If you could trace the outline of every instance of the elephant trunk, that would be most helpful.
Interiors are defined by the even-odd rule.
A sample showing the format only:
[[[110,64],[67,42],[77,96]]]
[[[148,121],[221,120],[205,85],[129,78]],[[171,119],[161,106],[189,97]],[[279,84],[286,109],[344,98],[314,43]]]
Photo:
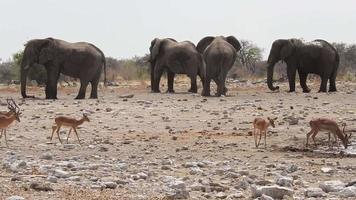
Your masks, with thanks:
[[[21,63],[21,71],[20,76],[21,76],[20,80],[21,78],[21,94],[23,98],[34,98],[34,96],[28,96],[26,93],[26,89],[27,77],[30,65],[25,59],[25,56]]]
[[[273,81],[274,65],[276,63],[270,62],[272,63],[268,63],[267,74],[267,80],[268,88],[273,91],[278,90],[279,88],[279,86],[274,87],[273,85]]]

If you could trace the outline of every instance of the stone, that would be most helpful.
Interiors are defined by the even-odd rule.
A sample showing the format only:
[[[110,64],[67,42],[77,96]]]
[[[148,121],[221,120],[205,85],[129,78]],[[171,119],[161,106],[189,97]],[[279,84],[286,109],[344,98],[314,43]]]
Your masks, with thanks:
[[[203,191],[204,190],[204,186],[202,184],[198,183],[193,183],[190,187],[191,191]]]
[[[116,164],[114,168],[115,168],[116,171],[123,171],[127,169],[128,167],[128,165],[126,163],[120,162]]]
[[[263,194],[264,194],[271,197],[275,199],[281,199],[285,196],[293,196],[294,192],[292,189],[284,187],[281,187],[276,185],[272,186],[267,186],[257,187],[254,185],[252,186],[251,187],[251,193],[253,198],[261,197],[262,195]]]
[[[40,159],[47,160],[53,160],[53,155],[51,153],[45,152],[47,153],[42,154],[40,158]]]
[[[338,192],[345,188],[345,184],[342,182],[338,180],[333,180],[335,181],[325,181],[321,183],[320,183],[319,187],[325,192],[327,193],[332,192]]]
[[[60,169],[56,169],[56,171],[55,169],[53,175],[58,178],[66,178],[70,177],[69,173]]]
[[[190,173],[192,175],[194,175],[199,174],[203,172],[199,167],[191,167],[190,170],[189,174]]]
[[[35,190],[38,191],[53,191],[53,188],[47,183],[43,183],[34,181],[30,183],[30,188]]]
[[[170,189],[171,190],[167,191],[167,195],[166,193],[167,198],[176,199],[186,199],[190,198],[189,192],[186,189],[186,185],[183,181],[179,180],[174,180],[168,184],[168,186]]]
[[[305,194],[306,197],[312,197],[316,198],[321,197],[325,197],[326,195],[322,189],[321,188],[317,188],[313,187],[315,188],[310,187],[312,188],[307,188],[304,194]]]
[[[49,176],[47,177],[47,181],[48,181],[52,183],[57,183],[58,181],[57,177],[53,176]]]
[[[267,195],[263,194],[262,195],[259,199],[260,200],[275,200],[273,198]]]
[[[237,199],[241,199],[239,198],[243,199],[247,199],[242,192],[238,191],[239,192],[236,192],[232,194],[228,195],[226,199],[230,200]]]
[[[115,182],[105,182],[103,183],[105,187],[105,188],[112,189],[116,189],[117,185]]]
[[[349,186],[351,187],[347,187],[343,189],[337,193],[338,196],[344,198],[356,197],[356,186]]]
[[[329,167],[322,167],[321,170],[323,173],[331,173],[335,171],[331,168]]]
[[[292,187],[293,185],[293,178],[291,177],[279,176],[276,181],[276,184],[280,186],[288,187]]]
[[[227,197],[226,193],[222,192],[219,192],[214,196],[218,199],[223,199],[227,198]]]
[[[7,198],[5,199],[7,200],[25,200],[25,198],[20,196],[11,196]]]

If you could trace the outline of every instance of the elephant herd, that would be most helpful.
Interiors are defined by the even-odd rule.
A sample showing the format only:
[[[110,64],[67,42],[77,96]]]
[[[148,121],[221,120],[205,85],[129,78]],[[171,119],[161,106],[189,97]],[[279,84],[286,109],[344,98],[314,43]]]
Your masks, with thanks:
[[[216,96],[226,95],[227,89],[225,85],[226,78],[236,59],[238,51],[241,49],[241,43],[233,36],[226,37],[222,36],[215,37],[209,36],[200,40],[197,45],[189,41],[179,42],[171,38],[166,38],[162,39],[156,38],[151,42],[150,50],[151,80],[151,91],[155,93],[159,93],[160,80],[163,72],[167,72],[168,88],[168,93],[174,93],[173,83],[176,74],[185,74],[191,79],[191,86],[188,92],[197,93],[197,76],[199,76],[203,86],[202,96],[210,96],[210,84],[212,80],[217,84],[217,89]],[[34,39],[27,42],[25,48],[21,65],[21,93],[24,99],[32,96],[27,95],[26,90],[27,75],[31,67],[38,65],[44,66],[47,73],[47,79],[45,91],[47,99],[57,99],[57,85],[60,73],[75,78],[79,78],[80,82],[80,88],[76,99],[84,99],[87,87],[90,82],[92,88],[90,98],[98,98],[97,89],[102,70],[104,69],[104,85],[106,82],[106,68],[105,55],[99,48],[92,44],[84,42],[70,43],[62,40],[52,38]],[[308,73],[318,74],[321,78],[321,83],[319,92],[327,92],[327,83],[329,80],[329,92],[336,92],[336,86],[335,81],[339,63],[339,55],[335,48],[329,43],[323,40],[315,40],[311,42],[307,42],[297,39],[280,39],[273,42],[267,62],[267,85],[270,90],[278,90],[279,86],[273,86],[273,73],[274,65],[281,60],[287,64],[287,75],[289,82],[290,92],[295,92],[295,81],[296,73],[298,72],[301,86],[304,92],[311,92],[306,83]]]

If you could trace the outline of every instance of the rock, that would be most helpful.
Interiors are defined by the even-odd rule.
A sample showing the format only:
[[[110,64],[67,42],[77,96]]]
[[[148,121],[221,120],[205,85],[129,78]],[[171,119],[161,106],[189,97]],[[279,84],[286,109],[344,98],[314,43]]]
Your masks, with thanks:
[[[42,154],[40,158],[40,159],[47,160],[52,160],[53,159],[53,155],[51,153],[45,152],[47,153]]]
[[[11,196],[7,198],[5,199],[7,200],[25,200],[25,198],[20,196]]]
[[[243,189],[243,190],[247,189],[250,185],[250,184],[245,176],[244,178],[243,176],[242,180],[238,181],[235,187],[237,189]]]
[[[298,166],[294,164],[292,164],[288,166],[287,167],[285,171],[289,173],[292,173],[297,171],[298,170]]]
[[[106,188],[111,189],[115,189],[117,186],[118,185],[114,182],[105,182],[103,183],[105,187]]]
[[[292,116],[288,118],[290,119],[288,121],[290,126],[291,125],[298,125],[299,120],[298,119],[298,118]]]
[[[110,112],[114,109],[110,108],[106,108],[105,110],[106,112]]]
[[[277,185],[287,187],[292,187],[293,183],[293,179],[294,178],[290,177],[281,176],[277,178],[276,183]]]
[[[285,187],[276,186],[267,186],[257,187],[253,185],[251,188],[252,197],[255,198],[262,196],[262,194],[264,194],[273,198],[277,199],[281,199],[285,196],[292,196],[294,192],[293,190]]]
[[[347,187],[338,192],[337,195],[343,198],[345,198],[356,197],[356,186],[349,186],[351,187]]]
[[[119,98],[133,98],[134,96],[134,94],[127,94],[123,95],[120,95]]]
[[[186,186],[184,182],[179,180],[174,180],[168,184],[168,186],[170,189],[171,190],[167,191],[167,195],[166,193],[167,198],[174,199],[186,199],[190,198],[189,192],[186,190]]]
[[[38,191],[53,191],[53,189],[48,183],[34,182],[36,181],[30,183],[30,188],[35,190]]]
[[[326,195],[321,188],[307,188],[304,194],[305,194],[306,197],[312,197],[316,198],[321,197],[325,197]]]
[[[76,146],[76,144],[63,144],[63,148],[66,150],[70,150],[75,148]]]
[[[199,174],[203,172],[199,167],[191,167],[190,170],[189,174],[190,173],[192,175],[194,175]]]
[[[60,169],[56,169],[56,171],[55,169],[53,175],[58,178],[66,178],[70,177],[69,173]]]
[[[219,192],[214,196],[218,199],[224,199],[228,196],[223,192]]]
[[[204,186],[202,184],[198,183],[193,183],[190,187],[191,191],[203,191],[204,190]]]
[[[275,200],[273,198],[267,195],[263,194],[262,195],[259,199],[260,200]]]
[[[244,195],[243,193],[238,191],[238,192],[228,195],[227,198],[229,200],[238,199],[242,198],[243,199],[247,199]]]
[[[58,181],[57,177],[53,176],[49,176],[47,177],[47,181],[48,181],[52,183],[57,183]]]
[[[334,180],[336,181],[325,181],[321,183],[320,184],[319,186],[323,191],[327,193],[332,192],[338,192],[345,188],[345,184],[342,182],[338,180]]]
[[[123,171],[127,169],[128,167],[126,163],[120,162],[116,164],[115,169],[117,171]]]
[[[334,170],[332,168],[326,167],[322,167],[321,170],[323,173],[332,173]]]

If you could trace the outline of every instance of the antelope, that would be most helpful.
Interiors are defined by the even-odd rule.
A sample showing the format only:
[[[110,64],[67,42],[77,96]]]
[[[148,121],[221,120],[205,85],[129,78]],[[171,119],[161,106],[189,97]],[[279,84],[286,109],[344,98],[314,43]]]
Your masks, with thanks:
[[[20,118],[19,118],[21,114],[20,110],[16,103],[15,103],[13,99],[7,99],[7,101],[8,109],[11,111],[7,112],[1,112],[0,119],[0,127],[1,131],[0,140],[3,134],[4,136],[6,145],[8,148],[8,145],[6,133],[7,128],[16,120],[19,122],[20,122]]]
[[[265,149],[266,147],[266,140],[267,130],[270,125],[274,128],[275,127],[275,123],[274,122],[277,118],[277,117],[272,119],[268,117],[267,116],[267,120],[266,120],[262,118],[255,118],[253,122],[254,131],[253,133],[256,147],[258,148],[263,133],[264,135]],[[259,137],[260,135],[258,142],[257,141],[256,129],[260,130],[259,131]]]
[[[55,118],[55,125],[52,126],[52,130],[51,141],[52,139],[55,131],[56,131],[58,138],[61,144],[62,144],[62,141],[59,134],[59,131],[62,126],[65,127],[70,127],[70,129],[67,138],[67,144],[71,132],[72,130],[73,129],[77,137],[79,143],[80,145],[80,140],[76,129],[79,125],[83,124],[85,121],[89,122],[89,119],[86,114],[83,114],[83,117],[79,120],[75,120],[77,119],[62,116],[58,117]]]
[[[311,130],[308,134],[307,132],[306,148],[308,145],[309,141],[309,137],[311,136],[313,140],[315,146],[317,146],[315,141],[315,137],[318,133],[320,131],[328,131],[332,133],[334,134],[335,140],[337,140],[336,136],[341,140],[345,148],[346,149],[348,145],[350,137],[351,137],[351,132],[349,135],[345,134],[345,129],[346,125],[344,122],[343,126],[343,130],[342,132],[336,122],[330,119],[324,118],[319,118],[317,119],[313,119],[309,122],[311,129]],[[329,146],[330,144],[330,133],[329,134]]]

